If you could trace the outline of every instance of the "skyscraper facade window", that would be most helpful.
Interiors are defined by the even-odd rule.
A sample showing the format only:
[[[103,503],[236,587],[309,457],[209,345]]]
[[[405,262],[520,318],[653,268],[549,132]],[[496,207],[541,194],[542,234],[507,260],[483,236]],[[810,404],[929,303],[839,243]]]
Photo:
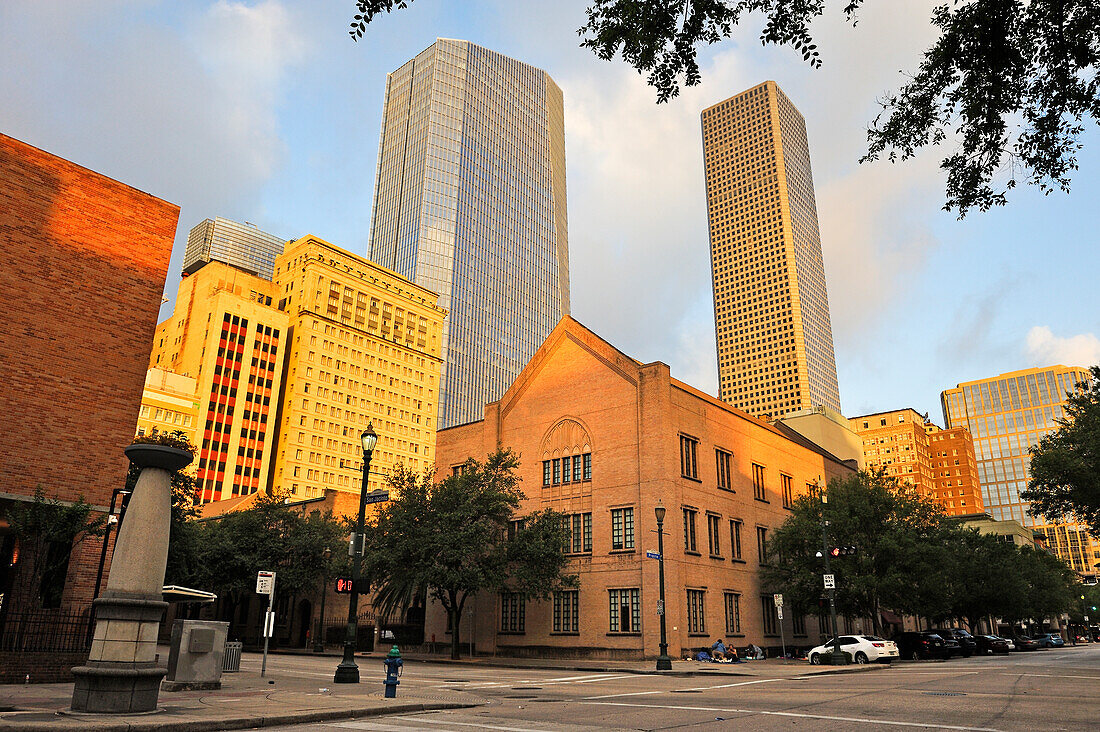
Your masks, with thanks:
[[[820,406],[841,411],[828,301],[806,131],[804,118],[774,82],[767,81],[704,110],[701,116],[712,264],[720,398],[754,415],[780,417],[791,411]]]
[[[1020,499],[1019,493],[1025,489],[1030,476],[1029,449],[1037,444],[1042,437],[1058,429],[1057,420],[1063,418],[1066,395],[1090,377],[1087,369],[1057,365],[1007,373],[996,377],[967,382],[942,392],[941,399],[945,420],[949,427],[965,426],[973,436],[977,466],[986,511],[998,520],[1013,519],[1043,535],[1048,547],[1078,572],[1095,573],[1094,565],[1100,561],[1100,546],[1081,523],[1054,524],[1041,517],[1032,517],[1027,513],[1029,504]]]
[[[439,408],[439,428],[482,419],[484,406],[501,397],[569,307],[563,100],[561,92],[547,72],[465,41],[440,39],[388,76],[372,222],[371,259],[439,295],[439,305],[449,311],[443,333],[444,368]]]
[[[189,233],[183,261],[183,275],[192,274],[210,261],[218,261],[232,265],[267,280],[272,280],[275,258],[283,252],[285,240],[262,231],[253,224],[236,222],[218,217],[214,219],[206,219],[193,227]]]

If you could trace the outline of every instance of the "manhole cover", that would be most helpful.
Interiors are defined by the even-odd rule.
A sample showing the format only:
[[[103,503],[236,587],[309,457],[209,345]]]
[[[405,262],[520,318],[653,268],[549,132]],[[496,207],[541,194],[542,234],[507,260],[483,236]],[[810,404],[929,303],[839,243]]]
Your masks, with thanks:
[[[951,697],[958,696],[965,696],[965,693],[955,692],[923,692],[924,695],[937,696]]]
[[[535,690],[542,690],[542,687],[528,686],[521,687],[512,687],[512,690],[526,691]]]
[[[537,695],[505,695],[505,698],[516,699],[535,699]]]
[[[467,679],[446,679],[445,678],[444,683],[467,683],[470,681]]]
[[[672,690],[671,694],[672,693],[701,693],[701,690],[695,689],[687,689],[685,690]]]

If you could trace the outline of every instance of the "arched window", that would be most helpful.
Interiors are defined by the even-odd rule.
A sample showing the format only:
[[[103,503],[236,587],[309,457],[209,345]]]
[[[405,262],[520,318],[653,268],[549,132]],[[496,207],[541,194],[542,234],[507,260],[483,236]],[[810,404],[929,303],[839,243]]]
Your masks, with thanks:
[[[592,481],[592,454],[591,441],[587,429],[577,420],[570,418],[562,418],[546,434],[542,442],[543,474],[543,486],[551,486]]]

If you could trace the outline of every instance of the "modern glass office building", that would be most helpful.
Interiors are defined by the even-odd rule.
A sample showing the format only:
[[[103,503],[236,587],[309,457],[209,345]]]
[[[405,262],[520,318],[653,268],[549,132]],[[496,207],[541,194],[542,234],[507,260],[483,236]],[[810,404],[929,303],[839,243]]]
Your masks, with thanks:
[[[841,412],[829,308],[805,119],[774,81],[767,81],[703,110],[701,116],[712,265],[720,399],[757,416],[781,417],[793,411],[822,407]]]
[[[439,406],[439,429],[482,419],[484,405],[501,397],[569,307],[563,100],[561,91],[545,71],[465,41],[440,39],[388,76],[372,221],[371,259],[441,296],[438,303],[449,311],[443,330],[444,371]]]
[[[1067,393],[1090,378],[1087,369],[1059,365],[1013,372],[990,378],[967,382],[942,392],[941,401],[947,427],[965,426],[972,434],[985,511],[998,520],[1013,519],[1045,536],[1047,546],[1079,572],[1094,574],[1094,565],[1100,561],[1100,545],[1088,533],[1084,525],[1073,523],[1056,524],[1027,515],[1029,504],[1020,499],[1019,492],[1025,489],[1030,476],[1029,449],[1037,444],[1042,437],[1058,429],[1057,420],[1063,418]]]
[[[218,217],[214,219],[206,219],[190,230],[183,262],[183,275],[192,274],[210,261],[221,261],[268,280],[273,278],[275,260],[283,251],[286,240],[262,231],[251,223],[240,223]]]

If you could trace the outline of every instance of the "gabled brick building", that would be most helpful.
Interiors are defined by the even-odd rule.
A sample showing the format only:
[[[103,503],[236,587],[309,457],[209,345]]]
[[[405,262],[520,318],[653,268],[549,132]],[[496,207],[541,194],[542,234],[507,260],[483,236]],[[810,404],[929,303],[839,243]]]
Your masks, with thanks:
[[[657,550],[655,508],[659,500],[665,508],[665,572],[669,654],[677,658],[722,636],[735,646],[780,647],[780,628],[771,595],[764,592],[758,575],[766,539],[789,516],[788,504],[817,482],[851,474],[853,469],[827,453],[798,442],[768,424],[672,378],[665,363],[643,364],[619,351],[568,316],[562,319],[500,401],[486,406],[483,420],[439,431],[436,468],[442,476],[471,456],[481,459],[499,446],[512,448],[520,457],[524,502],[521,512],[552,508],[570,516],[572,571],[580,576],[579,590],[558,593],[551,602],[523,602],[519,597],[481,595],[464,610],[461,638],[474,641],[477,652],[629,658],[655,657],[658,653],[658,562],[645,554]],[[795,617],[789,607],[783,627],[788,647],[817,645],[820,638],[815,618]],[[425,636],[442,642],[448,638],[445,613],[435,604],[428,607]]]

